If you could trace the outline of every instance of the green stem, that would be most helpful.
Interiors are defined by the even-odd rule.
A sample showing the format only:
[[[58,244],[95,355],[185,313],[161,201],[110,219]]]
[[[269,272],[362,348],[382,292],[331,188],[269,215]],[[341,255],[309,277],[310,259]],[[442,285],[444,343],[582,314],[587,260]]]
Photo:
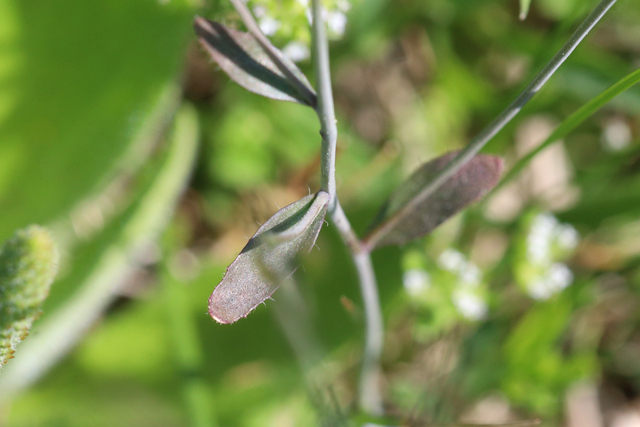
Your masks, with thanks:
[[[328,40],[324,23],[322,17],[322,8],[320,0],[313,0],[312,7],[313,24],[312,29],[313,52],[317,91],[317,103],[316,112],[321,124],[322,147],[321,170],[321,189],[330,194],[331,198],[328,210],[331,211],[337,199],[336,192],[335,170],[337,137],[337,128],[333,100],[329,56]]]
[[[167,271],[163,274],[164,296],[169,332],[170,332],[174,358],[178,373],[181,378],[184,398],[190,420],[190,425],[194,427],[211,427],[215,425],[211,409],[211,393],[202,375],[203,367],[203,356],[198,335],[196,322],[192,317],[187,303],[185,286]]]

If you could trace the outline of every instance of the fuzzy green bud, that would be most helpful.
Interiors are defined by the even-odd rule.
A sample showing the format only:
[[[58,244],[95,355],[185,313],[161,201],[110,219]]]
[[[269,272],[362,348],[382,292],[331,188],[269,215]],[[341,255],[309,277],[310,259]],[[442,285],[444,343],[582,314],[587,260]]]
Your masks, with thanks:
[[[41,314],[41,307],[49,292],[50,286],[56,274],[58,262],[58,253],[52,238],[48,231],[42,227],[33,225],[17,231],[13,236],[0,247],[0,368],[12,357],[17,344],[25,338],[29,331],[33,322]]]

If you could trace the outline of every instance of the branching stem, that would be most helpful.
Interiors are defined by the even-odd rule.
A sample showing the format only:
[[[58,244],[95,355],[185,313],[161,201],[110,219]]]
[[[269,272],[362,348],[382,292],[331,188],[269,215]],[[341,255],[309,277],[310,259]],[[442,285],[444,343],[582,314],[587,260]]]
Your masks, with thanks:
[[[322,147],[321,166],[321,189],[327,192],[331,197],[328,210],[329,216],[351,253],[358,276],[364,305],[366,326],[365,343],[359,388],[359,402],[361,409],[373,415],[381,415],[383,411],[382,396],[380,389],[380,362],[384,336],[383,322],[375,274],[372,266],[370,252],[362,243],[355,233],[339,202],[336,192],[335,167],[336,157],[337,131],[332,91],[329,57],[328,41],[322,15],[322,8],[320,0],[313,0],[312,8],[313,24],[312,32],[314,61],[317,91],[317,104],[316,111],[321,124]]]

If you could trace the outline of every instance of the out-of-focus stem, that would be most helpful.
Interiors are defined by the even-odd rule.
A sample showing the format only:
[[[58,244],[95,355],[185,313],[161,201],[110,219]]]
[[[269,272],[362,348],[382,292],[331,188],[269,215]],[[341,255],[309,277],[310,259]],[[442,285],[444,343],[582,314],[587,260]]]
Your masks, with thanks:
[[[190,420],[190,425],[194,427],[213,427],[215,424],[211,407],[212,400],[210,389],[202,376],[203,364],[202,350],[199,341],[195,319],[191,318],[191,313],[187,306],[184,285],[172,276],[167,270],[164,275],[164,296],[168,325],[174,350],[174,361],[181,379],[183,391],[183,396]]]

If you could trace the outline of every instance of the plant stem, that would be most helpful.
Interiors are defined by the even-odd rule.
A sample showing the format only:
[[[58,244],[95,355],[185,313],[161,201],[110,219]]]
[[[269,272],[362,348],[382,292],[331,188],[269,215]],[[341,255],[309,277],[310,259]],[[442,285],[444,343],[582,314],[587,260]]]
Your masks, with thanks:
[[[355,233],[338,200],[336,190],[335,170],[337,135],[337,129],[334,108],[329,61],[328,41],[322,16],[322,8],[320,0],[313,0],[312,9],[313,25],[312,32],[314,61],[317,91],[317,104],[316,111],[321,124],[322,147],[321,168],[321,188],[331,196],[328,209],[329,216],[351,253],[357,272],[364,306],[366,334],[359,389],[359,402],[361,409],[373,415],[381,415],[383,411],[382,396],[379,383],[381,370],[380,363],[384,337],[383,323],[377,285],[369,251],[363,245]]]
[[[317,91],[317,103],[316,112],[321,124],[322,147],[321,170],[321,189],[329,193],[331,197],[329,205],[329,212],[333,211],[337,199],[336,192],[335,170],[337,135],[337,130],[332,91],[331,75],[330,73],[328,41],[322,15],[322,7],[319,0],[313,0],[312,7],[312,15],[313,19],[312,32],[313,49]]]
[[[362,251],[352,255],[358,274],[361,292],[363,298],[366,318],[366,334],[359,386],[359,405],[365,411],[374,415],[383,415],[383,400],[380,388],[381,369],[380,364],[384,341],[384,327],[375,274],[372,266],[370,252]]]
[[[202,374],[203,368],[203,357],[195,321],[191,316],[188,305],[186,287],[179,279],[175,278],[168,268],[164,268],[162,277],[164,298],[168,329],[171,336],[171,345],[175,350],[173,355],[178,374],[181,380],[183,397],[190,420],[190,425],[194,427],[211,427],[216,425],[211,408],[212,397],[211,392]]]
[[[455,158],[413,199],[395,214],[385,221],[368,236],[365,243],[367,247],[373,248],[378,241],[388,233],[393,230],[402,219],[436,191],[454,175],[469,161],[510,121],[516,116],[523,107],[542,87],[569,56],[590,31],[611,7],[615,4],[617,0],[602,0],[591,13],[582,23],[556,55],[551,60],[538,74],[517,98],[471,141],[467,147]]]
[[[281,284],[278,291],[280,296],[274,301],[276,317],[281,326],[304,375],[307,389],[312,403],[316,408],[320,419],[320,425],[329,427],[346,426],[347,422],[343,415],[340,407],[331,398],[331,390],[327,385],[328,377],[326,369],[322,362],[325,352],[321,345],[318,337],[313,328],[309,310],[304,300],[297,290],[295,282],[291,276],[287,277],[281,275],[278,280]]]

